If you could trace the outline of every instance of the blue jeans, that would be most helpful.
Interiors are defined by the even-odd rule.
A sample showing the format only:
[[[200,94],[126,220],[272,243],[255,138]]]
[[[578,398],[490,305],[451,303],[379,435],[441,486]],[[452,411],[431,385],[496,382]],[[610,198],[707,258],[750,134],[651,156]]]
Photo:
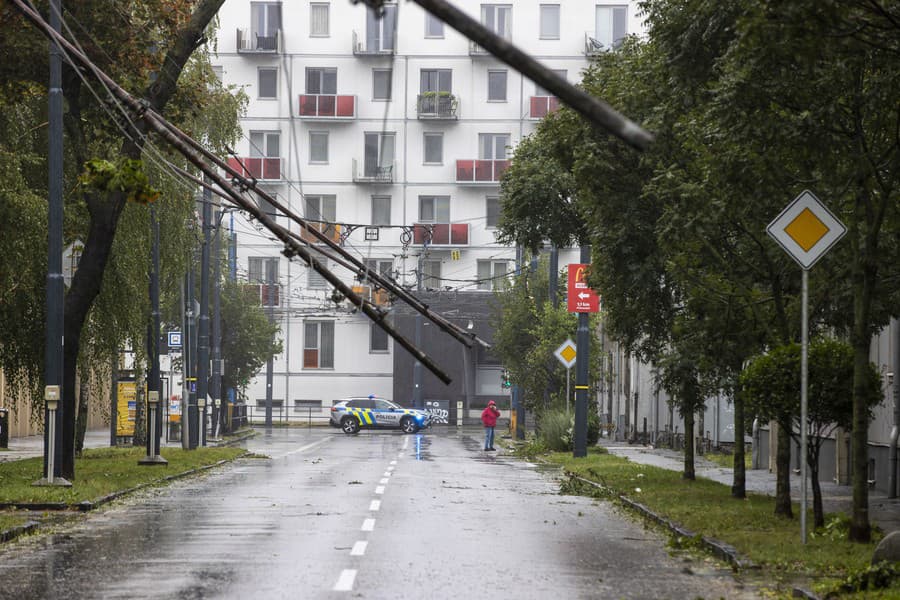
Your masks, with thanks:
[[[485,427],[485,441],[484,448],[486,449],[493,448],[494,442],[494,433],[495,427]]]

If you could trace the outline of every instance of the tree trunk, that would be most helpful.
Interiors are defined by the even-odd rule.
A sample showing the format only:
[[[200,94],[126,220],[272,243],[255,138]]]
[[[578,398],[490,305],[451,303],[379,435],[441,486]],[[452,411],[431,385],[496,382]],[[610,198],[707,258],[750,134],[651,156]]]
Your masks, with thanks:
[[[790,419],[786,425],[782,420],[778,420],[777,448],[776,461],[776,483],[775,514],[793,518],[790,490],[790,468],[791,448]]]
[[[142,447],[146,446],[147,436],[147,419],[145,387],[141,382],[145,381],[145,371],[141,368],[135,370],[135,383],[136,387],[135,400],[135,411],[134,432],[132,438],[132,445],[135,447]]]
[[[686,410],[684,417],[685,432],[684,465],[683,479],[695,480],[694,449],[694,415],[693,410]]]
[[[731,491],[732,498],[742,499],[746,497],[746,477],[745,458],[744,435],[745,429],[743,400],[739,392],[735,391],[733,399],[734,405],[734,432],[735,440],[734,449],[733,482]]]
[[[851,434],[852,476],[852,493],[853,503],[849,537],[851,541],[867,543],[871,540],[871,530],[868,507],[868,447],[867,438],[869,419],[865,398],[868,393],[865,374],[869,361],[869,340],[863,347],[854,342],[853,426]]]
[[[82,374],[80,381],[80,387],[76,420],[75,443],[74,449],[76,456],[81,456],[84,448],[84,440],[85,436],[90,398],[90,390],[89,377]]]
[[[813,508],[814,514],[813,525],[814,529],[825,527],[823,504],[821,488],[819,478],[819,459],[821,444],[821,440],[817,439],[809,444],[808,451],[808,463],[810,479],[813,492]]]

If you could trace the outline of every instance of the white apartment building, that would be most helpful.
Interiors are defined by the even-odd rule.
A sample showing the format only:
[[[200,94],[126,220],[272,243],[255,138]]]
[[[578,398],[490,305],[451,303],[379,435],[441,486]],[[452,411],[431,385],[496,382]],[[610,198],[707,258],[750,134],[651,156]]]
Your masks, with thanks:
[[[233,162],[258,179],[272,195],[343,244],[344,248],[412,290],[421,289],[435,293],[482,292],[486,303],[496,282],[514,269],[515,249],[496,243],[494,232],[499,212],[499,179],[517,142],[533,131],[539,118],[558,107],[558,99],[411,2],[388,3],[382,20],[364,6],[346,1],[297,0],[273,1],[227,0],[219,12],[219,31],[213,63],[224,84],[242,87],[251,99]],[[398,389],[394,383],[395,352],[406,353],[346,301],[334,301],[329,284],[299,260],[288,261],[271,235],[241,217],[235,217],[238,280],[264,285],[270,275],[277,284],[274,314],[281,327],[284,349],[274,362],[273,399],[276,409],[305,414],[308,408],[329,407],[336,398],[374,393],[409,403],[412,390]],[[608,50],[626,34],[640,32],[640,20],[635,2],[596,0],[523,1],[500,3],[457,0],[453,3],[572,82],[578,82],[591,54]],[[501,395],[499,365],[474,357],[466,395]],[[389,299],[335,264],[335,273],[386,307]],[[248,404],[261,407],[267,393],[264,371],[248,389]],[[577,261],[576,251],[560,257],[560,264]],[[277,220],[297,233],[299,227],[280,216]]]

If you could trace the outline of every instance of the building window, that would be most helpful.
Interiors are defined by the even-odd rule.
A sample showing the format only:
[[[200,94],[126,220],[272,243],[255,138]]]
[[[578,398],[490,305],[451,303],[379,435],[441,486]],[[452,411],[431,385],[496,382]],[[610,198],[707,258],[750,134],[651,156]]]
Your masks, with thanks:
[[[325,369],[334,367],[334,321],[317,321],[315,322],[305,322],[304,327],[304,342],[303,367],[307,369]]]
[[[477,274],[478,282],[477,286],[479,290],[496,290],[501,289],[506,279],[508,265],[507,261],[501,261],[479,260],[477,263]]]
[[[394,160],[395,137],[393,133],[372,132],[364,134],[364,176],[372,178],[380,177],[384,178],[392,171]]]
[[[258,68],[258,99],[277,99],[277,68]]]
[[[318,272],[311,267],[307,267],[308,274],[307,283],[307,288],[313,290],[318,290],[327,289],[329,285],[328,281]],[[318,261],[323,267],[328,268],[328,260],[320,257]]]
[[[332,223],[336,222],[336,197],[333,195],[305,195],[305,219],[312,221]]]
[[[500,210],[500,198],[496,196],[488,196],[486,199],[486,228],[496,228],[499,222]]]
[[[540,7],[540,39],[560,39],[560,4],[542,4]]]
[[[437,93],[442,92],[450,93],[452,90],[452,70],[448,69],[422,69],[420,72],[420,93],[424,94],[429,92],[433,92]]]
[[[329,36],[329,3],[310,3],[310,37],[325,37]]]
[[[391,225],[391,196],[371,196],[372,205],[371,224],[374,225]]]
[[[251,2],[251,18],[252,22],[251,31],[252,38],[257,42],[255,48],[263,50],[275,50],[278,31],[281,29],[281,2]]]
[[[393,259],[372,259],[366,258],[363,262],[367,270],[376,272],[383,277],[388,278],[393,278]]]
[[[512,5],[486,4],[482,4],[481,8],[482,24],[491,31],[500,36],[507,39],[511,39],[511,19]]]
[[[276,257],[248,257],[248,282],[254,284],[259,284],[278,283],[278,271],[279,259]]]
[[[217,80],[219,84],[223,83],[224,70],[223,66],[219,65],[212,66],[213,73]]]
[[[326,131],[309,131],[309,163],[327,163],[329,159],[329,133]]]
[[[302,413],[307,414],[313,411],[321,411],[323,404],[322,400],[304,399],[294,399],[294,413]]]
[[[392,69],[373,69],[373,100],[379,100],[384,101],[391,100],[392,94]]]
[[[279,216],[279,212],[272,203],[271,203],[261,195],[256,195],[257,204],[260,211],[272,218],[276,218]],[[277,193],[269,192],[270,196],[277,200],[278,198]]]
[[[601,6],[599,4],[596,8],[596,27],[595,40],[599,45],[599,49],[605,51],[613,50],[619,47],[627,34],[627,5],[613,5]]]
[[[444,38],[444,21],[427,12],[425,14],[425,38]]]
[[[378,325],[374,323],[370,323],[370,353],[385,353],[389,351],[389,337],[386,331]]]
[[[394,50],[395,46],[397,17],[397,4],[385,4],[382,18],[377,18],[372,10],[367,8],[366,41],[366,49],[370,52],[382,52]]]
[[[450,196],[419,196],[419,221],[425,223],[450,223]]]
[[[280,132],[250,131],[250,158],[276,158],[280,157]]]
[[[539,85],[540,84],[535,83],[535,96],[544,97],[551,97],[555,95],[548,90]],[[565,80],[567,77],[567,71],[563,69],[561,70],[555,69],[551,71]]]
[[[443,160],[443,133],[437,132],[426,132],[424,135],[423,147],[424,145],[424,164],[442,164]]]
[[[423,270],[422,275],[422,284],[425,289],[436,289],[441,287],[441,260],[423,260],[422,263]]]
[[[486,160],[503,160],[507,159],[507,148],[510,143],[509,134],[484,133],[479,135],[479,159]]]
[[[306,93],[319,95],[332,94],[337,94],[337,89],[336,82],[337,72],[337,68],[318,68],[308,67],[306,70]]]
[[[490,70],[488,73],[488,101],[503,102],[507,101],[507,70]]]

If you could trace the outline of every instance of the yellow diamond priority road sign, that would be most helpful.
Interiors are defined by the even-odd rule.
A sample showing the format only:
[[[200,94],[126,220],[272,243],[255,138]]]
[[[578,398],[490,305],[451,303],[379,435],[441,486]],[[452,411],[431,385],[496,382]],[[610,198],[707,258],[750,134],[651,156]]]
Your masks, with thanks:
[[[567,339],[561,346],[557,348],[554,354],[563,365],[568,369],[572,367],[575,363],[577,355],[576,346],[574,342],[570,339]]]
[[[777,218],[772,221],[767,228],[768,234],[776,240],[788,254],[794,258],[804,270],[808,270],[845,234],[846,228],[819,200],[812,192],[805,190],[786,207]]]

